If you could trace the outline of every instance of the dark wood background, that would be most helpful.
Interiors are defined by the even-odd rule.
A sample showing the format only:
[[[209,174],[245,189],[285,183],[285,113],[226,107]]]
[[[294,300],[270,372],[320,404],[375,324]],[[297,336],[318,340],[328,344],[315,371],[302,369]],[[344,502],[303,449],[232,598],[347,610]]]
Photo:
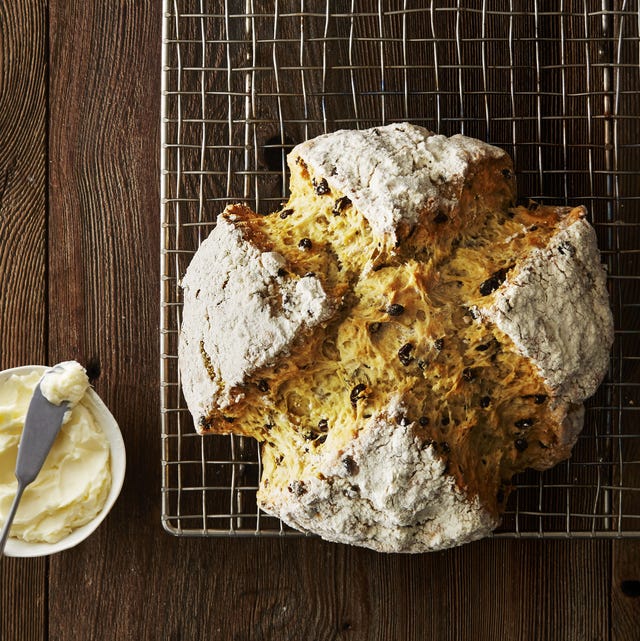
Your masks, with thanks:
[[[0,637],[3,641],[135,639],[324,640],[584,640],[637,641],[640,637],[640,543],[627,541],[484,541],[446,552],[417,556],[389,556],[312,540],[188,540],[169,537],[160,525],[160,462],[158,370],[159,194],[160,2],[81,0],[0,0],[0,368],[75,358],[101,369],[95,386],[122,426],[128,453],[128,471],[122,495],[106,522],[89,540],[74,549],[43,560],[0,559]]]

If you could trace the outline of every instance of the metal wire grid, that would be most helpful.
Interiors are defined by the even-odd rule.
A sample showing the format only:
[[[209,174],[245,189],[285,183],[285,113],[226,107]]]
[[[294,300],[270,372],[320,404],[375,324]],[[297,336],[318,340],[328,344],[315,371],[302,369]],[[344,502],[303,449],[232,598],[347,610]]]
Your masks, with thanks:
[[[543,474],[528,472],[520,476],[497,537],[623,537],[640,535],[639,340],[638,310],[640,199],[640,8],[637,0],[483,0],[477,3],[394,0],[211,0],[164,0],[162,56],[161,203],[161,302],[162,520],[166,529],[177,535],[286,535],[294,532],[256,508],[255,493],[260,473],[259,453],[254,442],[240,437],[197,436],[181,395],[176,356],[181,309],[179,282],[195,249],[213,226],[216,215],[228,202],[245,201],[260,212],[275,210],[285,198],[287,181],[285,153],[296,142],[339,127],[362,128],[406,119],[447,135],[460,132],[500,145],[514,157],[520,193],[553,204],[587,204],[609,272],[608,284],[616,320],[616,336],[608,378],[588,405],[586,424],[571,460]]]

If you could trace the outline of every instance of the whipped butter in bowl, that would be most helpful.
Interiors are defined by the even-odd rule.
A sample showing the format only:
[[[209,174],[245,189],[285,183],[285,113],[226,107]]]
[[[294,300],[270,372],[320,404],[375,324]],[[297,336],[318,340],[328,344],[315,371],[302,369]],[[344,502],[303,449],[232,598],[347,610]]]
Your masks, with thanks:
[[[74,546],[89,535],[105,517],[120,492],[125,472],[125,452],[122,437],[114,418],[90,386],[84,368],[73,360],[50,369],[42,366],[28,366],[0,372],[0,525],[9,511],[17,486],[14,473],[19,441],[28,407],[35,387],[42,378],[41,390],[45,398],[56,405],[69,400],[69,407],[58,435],[36,480],[28,486],[21,500],[5,551],[8,556],[36,556],[50,554]]]

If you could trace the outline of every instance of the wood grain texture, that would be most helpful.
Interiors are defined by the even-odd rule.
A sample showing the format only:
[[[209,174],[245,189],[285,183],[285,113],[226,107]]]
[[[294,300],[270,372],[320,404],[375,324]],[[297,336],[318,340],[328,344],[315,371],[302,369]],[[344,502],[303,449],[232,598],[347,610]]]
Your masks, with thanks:
[[[640,541],[621,541],[614,543],[613,554],[613,568],[611,590],[611,641],[636,641],[639,635],[640,623]]]
[[[158,180],[160,3],[55,1],[50,2],[50,237],[50,352],[53,360],[74,359],[99,365],[100,373],[94,387],[111,409],[121,428],[128,454],[128,470],[121,498],[103,526],[84,545],[51,559],[50,586],[52,597],[50,601],[50,637],[57,639],[155,638],[142,630],[157,623],[146,618],[150,603],[164,595],[148,580],[154,566],[163,565],[172,548],[159,526],[158,351]],[[69,585],[79,588],[69,596]]]
[[[386,555],[317,541],[247,540],[184,540],[158,541],[138,560],[138,549],[114,554],[102,545],[103,555],[88,555],[82,562],[92,569],[83,578],[69,562],[60,566],[57,579],[61,585],[76,581],[83,598],[68,598],[56,605],[52,623],[56,639],[142,638],[185,639],[211,638],[238,641],[344,640],[353,641],[491,640],[526,641],[533,639],[608,639],[606,611],[608,584],[607,573],[593,570],[606,565],[607,545],[569,542],[483,542],[458,550],[422,556]],[[123,566],[117,557],[128,556],[129,563]],[[63,622],[76,621],[73,631]],[[119,581],[113,581],[114,571],[119,571]]]
[[[46,170],[46,2],[41,0],[16,3],[0,3],[0,274],[0,368],[6,368],[25,364],[29,361],[43,362],[46,355],[44,337],[46,306],[45,272],[46,246],[45,174]]]
[[[0,2],[0,369],[32,363],[44,363],[47,359],[45,330],[46,306],[46,100],[47,57],[46,52],[46,2],[42,0],[26,0],[22,2]],[[46,592],[47,563],[45,559],[15,559],[5,558],[0,560],[0,639],[15,641],[44,641],[47,629]]]

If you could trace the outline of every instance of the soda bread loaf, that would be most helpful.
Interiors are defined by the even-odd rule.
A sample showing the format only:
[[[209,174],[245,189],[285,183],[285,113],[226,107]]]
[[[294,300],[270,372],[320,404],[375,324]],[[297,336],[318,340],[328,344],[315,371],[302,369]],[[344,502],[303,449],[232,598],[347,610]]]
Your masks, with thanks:
[[[184,396],[200,433],[242,433],[262,443],[262,474],[258,497],[260,507],[294,527],[333,540],[388,551],[418,552],[445,548],[479,538],[498,526],[513,475],[527,468],[546,469],[569,456],[583,423],[583,401],[593,394],[606,372],[613,335],[612,318],[595,236],[582,207],[514,206],[515,184],[510,157],[498,148],[460,135],[447,138],[408,124],[396,124],[363,131],[338,131],[300,144],[289,155],[291,198],[281,210],[262,217],[241,204],[228,206],[194,257],[183,280],[184,301],[179,360]]]

